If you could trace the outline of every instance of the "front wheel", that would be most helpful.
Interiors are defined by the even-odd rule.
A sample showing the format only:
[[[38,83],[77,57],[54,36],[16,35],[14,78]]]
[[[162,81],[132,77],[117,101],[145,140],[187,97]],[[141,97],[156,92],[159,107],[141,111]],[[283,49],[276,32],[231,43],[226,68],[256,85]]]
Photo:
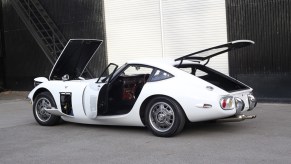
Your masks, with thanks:
[[[35,99],[33,105],[33,112],[35,120],[41,125],[46,126],[50,126],[55,125],[59,122],[60,118],[61,117],[53,115],[49,113],[44,109],[47,108],[56,107],[55,103],[52,96],[49,92],[41,92]]]
[[[146,121],[147,127],[151,130],[154,135],[161,137],[170,137],[175,135],[181,132],[185,124],[185,116],[183,110],[178,103],[174,100],[170,98],[166,97],[155,97],[149,102],[146,108]]]

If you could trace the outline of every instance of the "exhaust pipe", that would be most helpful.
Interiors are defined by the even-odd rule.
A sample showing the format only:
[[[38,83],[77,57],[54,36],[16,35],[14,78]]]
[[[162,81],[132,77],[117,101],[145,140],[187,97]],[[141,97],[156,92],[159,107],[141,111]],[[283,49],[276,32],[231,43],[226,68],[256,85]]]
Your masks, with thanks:
[[[256,115],[234,115],[236,116],[221,119],[215,120],[218,122],[237,122],[242,121],[246,119],[252,119],[256,118]]]

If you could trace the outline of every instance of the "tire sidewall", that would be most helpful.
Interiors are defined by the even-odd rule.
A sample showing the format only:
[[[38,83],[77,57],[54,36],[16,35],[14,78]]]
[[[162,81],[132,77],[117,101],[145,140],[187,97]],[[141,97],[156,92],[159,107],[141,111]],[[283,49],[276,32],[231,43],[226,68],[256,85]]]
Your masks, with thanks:
[[[180,106],[176,101],[170,98],[166,97],[157,97],[155,98],[154,98],[147,104],[145,114],[146,125],[154,135],[161,137],[170,137],[175,135],[179,133],[183,128],[185,123],[185,119],[184,114],[181,107]],[[161,132],[155,129],[150,122],[150,118],[149,120],[150,115],[150,111],[153,105],[159,102],[163,102],[168,104],[173,109],[175,120],[174,118],[174,122],[171,128],[168,130],[164,132]]]

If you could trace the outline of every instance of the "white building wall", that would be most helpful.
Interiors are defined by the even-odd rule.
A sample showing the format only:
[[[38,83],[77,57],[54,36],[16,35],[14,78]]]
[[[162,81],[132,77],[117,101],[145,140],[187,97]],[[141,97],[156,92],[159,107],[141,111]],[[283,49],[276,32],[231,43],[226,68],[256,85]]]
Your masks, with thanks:
[[[127,61],[141,57],[154,57],[162,55],[161,38],[160,13],[159,2],[158,0],[106,0],[104,2],[107,45],[108,59],[109,62],[113,62],[119,65],[123,64]]]
[[[225,1],[217,0],[129,0],[125,1],[117,0],[105,0],[105,17],[107,41],[108,58],[109,62],[114,62],[121,64],[130,59],[149,57],[171,57],[176,58],[206,48],[227,42],[226,16]],[[209,66],[223,73],[228,74],[228,58],[226,53],[213,58],[208,65]]]

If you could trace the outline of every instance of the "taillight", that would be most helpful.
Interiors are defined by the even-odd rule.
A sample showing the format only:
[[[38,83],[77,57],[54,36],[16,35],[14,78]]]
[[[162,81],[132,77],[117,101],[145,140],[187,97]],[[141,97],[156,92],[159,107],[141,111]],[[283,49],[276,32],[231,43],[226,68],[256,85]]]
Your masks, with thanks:
[[[224,96],[226,97],[222,97],[220,100],[220,105],[222,109],[226,110],[230,110],[234,108],[234,100],[232,96]]]

